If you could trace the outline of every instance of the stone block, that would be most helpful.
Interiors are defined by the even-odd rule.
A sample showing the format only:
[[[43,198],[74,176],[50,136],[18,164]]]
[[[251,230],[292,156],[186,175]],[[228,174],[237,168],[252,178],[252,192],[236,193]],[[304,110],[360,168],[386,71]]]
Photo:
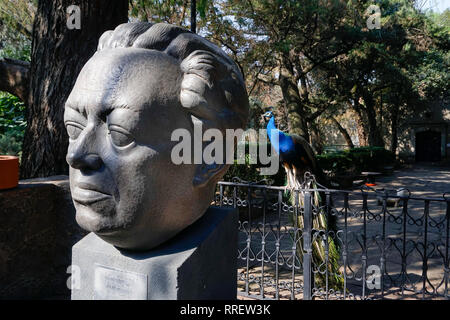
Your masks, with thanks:
[[[238,214],[235,208],[226,208],[210,207],[202,218],[167,242],[149,251],[141,252],[119,249],[101,239],[92,232],[73,247],[72,256],[73,267],[79,270],[79,278],[72,280],[79,288],[72,287],[72,300],[104,299],[123,300],[127,299],[138,300],[159,300],[236,299],[237,287],[237,224]]]
[[[0,191],[0,299],[70,299],[70,291],[66,284],[68,278],[67,269],[71,262],[71,247],[86,234],[75,222],[75,211],[70,194],[68,176],[57,176],[52,177],[20,181],[17,188]]]

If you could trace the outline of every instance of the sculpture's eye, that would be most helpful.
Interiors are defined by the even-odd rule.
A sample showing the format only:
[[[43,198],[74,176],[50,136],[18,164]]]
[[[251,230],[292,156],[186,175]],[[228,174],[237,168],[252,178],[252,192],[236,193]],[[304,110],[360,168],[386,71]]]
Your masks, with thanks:
[[[108,132],[114,145],[118,147],[124,147],[129,145],[134,142],[134,139],[131,134],[122,128],[118,126],[114,125],[110,125],[108,128]]]
[[[79,134],[82,132],[83,128],[80,124],[73,122],[67,122],[66,125],[66,129],[70,139],[74,140],[78,138]]]

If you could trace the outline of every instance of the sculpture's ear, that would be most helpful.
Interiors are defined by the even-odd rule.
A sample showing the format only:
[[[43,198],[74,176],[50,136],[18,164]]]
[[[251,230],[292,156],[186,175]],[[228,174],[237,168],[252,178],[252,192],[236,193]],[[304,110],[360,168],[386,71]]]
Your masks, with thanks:
[[[216,122],[215,120],[223,114],[230,113],[227,111],[229,102],[223,88],[221,88],[221,81],[224,76],[230,76],[231,72],[221,58],[210,52],[200,50],[196,50],[181,62],[181,69],[184,75],[181,84],[180,101],[183,107],[199,119]]]
[[[194,178],[193,183],[195,187],[201,187],[205,186],[209,183],[212,182],[216,183],[223,175],[230,165],[225,164],[213,164],[203,164],[197,165]]]
[[[226,150],[218,150],[217,148],[226,147],[221,145],[220,136],[223,133],[219,130],[215,130],[215,134],[211,135],[211,139],[206,138],[208,135],[204,133],[205,123],[206,122],[206,128],[211,122],[209,121],[202,121],[194,115],[191,115],[191,120],[194,127],[194,145],[197,141],[201,141],[199,149],[193,146],[193,152],[200,152],[200,154],[194,154],[193,159],[196,167],[193,182],[194,187],[203,187],[211,183],[216,183],[225,173],[229,166],[225,161],[221,161],[220,153],[226,154]],[[204,153],[206,149],[204,148],[210,148],[211,151],[214,150],[214,154],[218,156],[218,158],[209,158]],[[219,140],[216,140],[216,136]]]
[[[229,116],[229,111],[227,106],[228,102],[222,88],[220,86],[220,82],[224,76],[229,76],[231,71],[227,69],[226,64],[217,56],[210,52],[202,50],[196,50],[181,62],[181,68],[184,74],[181,85],[180,100],[183,107],[187,109],[191,116],[195,126],[201,126],[203,131],[213,128],[220,130],[222,125],[219,120]],[[227,170],[229,166],[225,164],[215,163],[209,164],[205,163],[203,158],[203,163],[196,165],[195,176],[193,182],[194,186],[199,187],[205,186],[212,182],[217,182]],[[206,147],[204,142],[202,150]]]

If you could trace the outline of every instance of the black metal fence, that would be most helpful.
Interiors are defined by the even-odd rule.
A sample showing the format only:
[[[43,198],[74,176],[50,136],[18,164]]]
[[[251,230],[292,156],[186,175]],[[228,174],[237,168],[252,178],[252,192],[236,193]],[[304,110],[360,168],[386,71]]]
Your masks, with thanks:
[[[363,188],[359,191],[348,191],[325,189],[302,189],[292,191],[294,201],[288,199],[285,188],[265,185],[260,183],[249,183],[233,179],[233,182],[219,182],[215,205],[237,207],[239,212],[238,287],[238,294],[245,297],[262,299],[449,299],[449,243],[450,197],[435,198],[415,197],[408,192],[397,193],[390,190],[376,190]],[[320,260],[314,259],[314,245],[318,242],[324,249],[324,257]],[[316,220],[321,213],[329,220],[325,228],[319,228]],[[319,204],[314,198],[320,192],[322,200]],[[303,224],[294,223],[301,215]],[[332,260],[332,254],[337,254],[338,260]],[[332,228],[331,219],[336,222]]]

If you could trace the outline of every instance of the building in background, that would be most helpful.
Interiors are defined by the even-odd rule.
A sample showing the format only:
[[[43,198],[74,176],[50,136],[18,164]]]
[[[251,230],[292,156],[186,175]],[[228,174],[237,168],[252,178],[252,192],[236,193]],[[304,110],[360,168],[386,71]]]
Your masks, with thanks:
[[[404,123],[399,128],[399,141],[398,156],[403,159],[409,162],[437,162],[450,160],[450,103],[447,101],[439,101],[423,109],[416,112],[408,117]]]

